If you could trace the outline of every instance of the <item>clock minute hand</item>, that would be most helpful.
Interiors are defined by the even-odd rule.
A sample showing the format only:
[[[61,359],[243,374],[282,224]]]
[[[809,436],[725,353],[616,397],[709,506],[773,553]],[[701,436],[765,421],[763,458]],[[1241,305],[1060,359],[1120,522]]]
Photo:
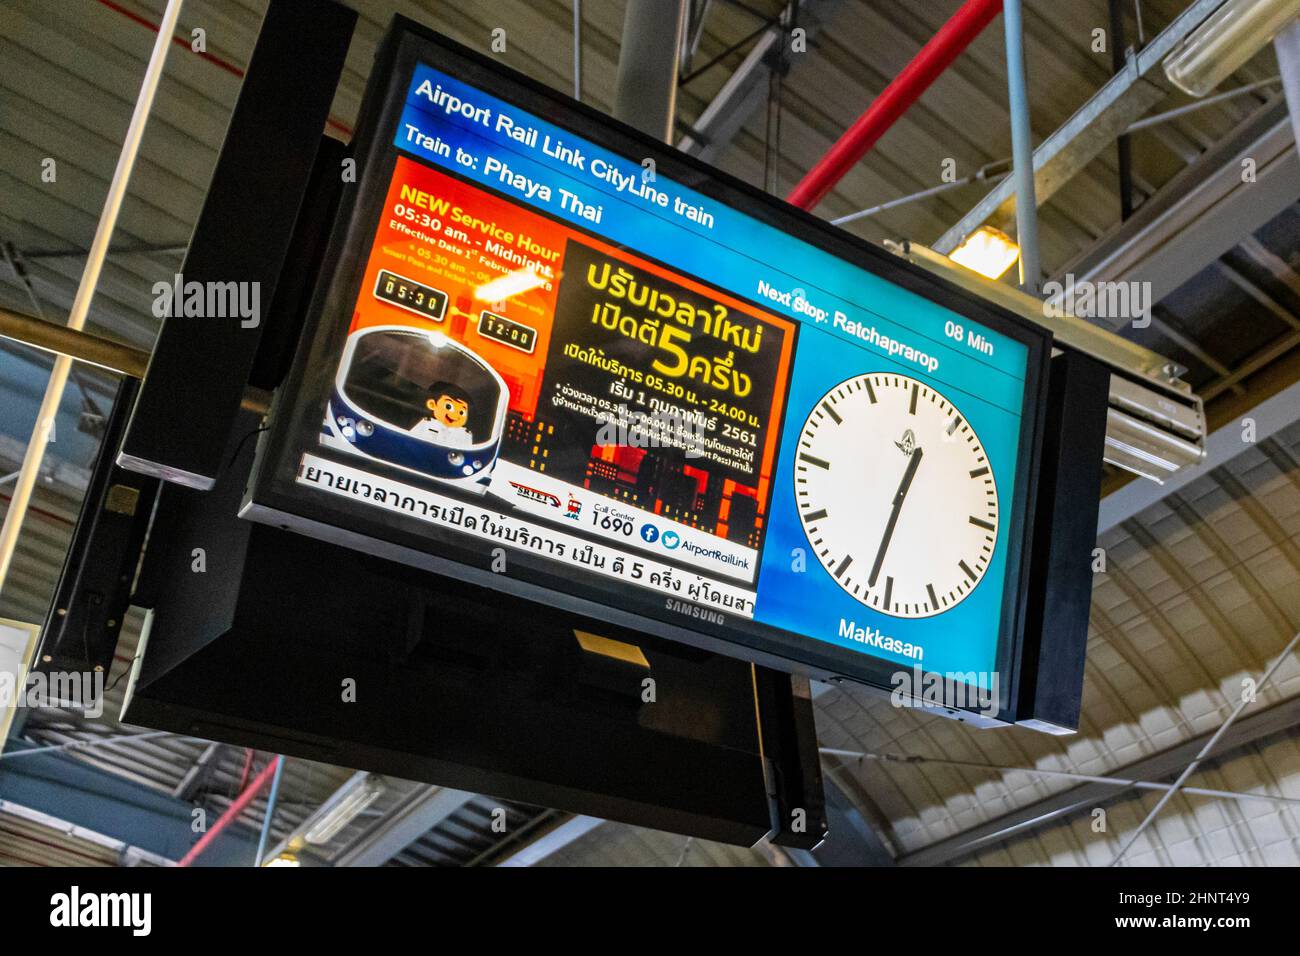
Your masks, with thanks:
[[[911,457],[892,503],[892,509],[872,569],[868,582],[868,586],[875,586],[904,501],[917,471],[923,452],[920,447],[916,447]]]

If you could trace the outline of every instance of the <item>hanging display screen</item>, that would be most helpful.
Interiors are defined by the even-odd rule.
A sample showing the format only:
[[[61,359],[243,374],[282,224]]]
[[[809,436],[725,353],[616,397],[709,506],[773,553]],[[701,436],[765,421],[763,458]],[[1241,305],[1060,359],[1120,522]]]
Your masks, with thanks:
[[[894,673],[954,674],[1006,702],[1015,659],[1047,335],[903,263],[438,38],[401,21],[379,58],[358,137],[359,182],[348,194],[295,368],[276,401],[246,514],[451,574],[781,666],[888,686]]]

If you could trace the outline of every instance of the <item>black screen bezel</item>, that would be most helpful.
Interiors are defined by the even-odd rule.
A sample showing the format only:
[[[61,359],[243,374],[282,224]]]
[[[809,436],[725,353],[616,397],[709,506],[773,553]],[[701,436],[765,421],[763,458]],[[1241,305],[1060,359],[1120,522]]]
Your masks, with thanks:
[[[422,62],[631,159],[653,158],[658,173],[1027,345],[1026,378],[997,657],[1000,721],[1015,720],[1031,541],[1028,515],[1034,514],[1051,333],[945,280],[499,64],[399,15],[380,46],[361,110],[361,124],[352,145],[358,181],[346,185],[303,335],[287,379],[278,391],[241,515],[312,535],[642,631],[822,679],[846,679],[888,692],[901,664],[745,619],[721,624],[694,618],[658,617],[628,609],[625,583],[575,580],[554,560],[511,548],[507,573],[493,572],[489,546],[467,546],[463,534],[425,526],[417,534],[383,519],[396,517],[295,483],[302,452],[323,453],[317,446],[322,402],[319,388],[307,388],[308,378],[332,377],[348,324],[336,317],[351,314],[398,156],[422,162],[392,145],[415,66]],[[663,595],[645,591],[663,605]]]

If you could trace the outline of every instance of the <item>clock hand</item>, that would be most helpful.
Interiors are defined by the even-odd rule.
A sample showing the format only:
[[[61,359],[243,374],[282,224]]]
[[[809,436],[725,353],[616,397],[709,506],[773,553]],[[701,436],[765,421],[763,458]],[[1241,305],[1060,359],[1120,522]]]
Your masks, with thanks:
[[[892,503],[892,509],[868,581],[868,586],[875,586],[900,513],[901,507],[913,481],[923,453],[921,447],[916,447],[911,457]]]

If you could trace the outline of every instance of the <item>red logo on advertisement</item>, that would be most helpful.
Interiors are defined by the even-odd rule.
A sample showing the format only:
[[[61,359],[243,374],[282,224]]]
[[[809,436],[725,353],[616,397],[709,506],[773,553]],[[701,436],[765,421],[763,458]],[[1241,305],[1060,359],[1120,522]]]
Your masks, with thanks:
[[[511,481],[511,486],[515,488],[519,496],[523,497],[532,501],[558,508],[560,507],[560,501],[555,495]]]

